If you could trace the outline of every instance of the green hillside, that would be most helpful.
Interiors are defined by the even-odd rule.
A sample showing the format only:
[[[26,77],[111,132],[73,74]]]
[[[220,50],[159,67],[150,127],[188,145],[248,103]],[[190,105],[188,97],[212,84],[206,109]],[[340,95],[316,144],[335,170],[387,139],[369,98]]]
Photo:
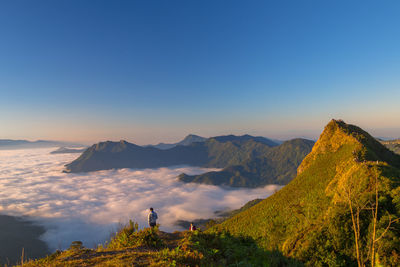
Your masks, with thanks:
[[[368,263],[372,254],[377,256],[378,260],[388,266],[398,266],[400,262],[400,225],[396,219],[400,217],[400,157],[387,149],[362,129],[333,119],[325,128],[310,154],[306,157],[298,169],[298,176],[281,190],[253,207],[214,227],[215,230],[227,230],[236,235],[245,235],[253,238],[263,247],[268,250],[277,249],[281,251],[287,256],[294,257],[312,266],[349,266],[357,264],[357,252],[351,210],[355,217],[358,247],[358,259]],[[371,253],[374,221],[372,216],[376,201],[374,196],[378,196],[378,211],[376,225],[375,240],[384,233],[382,237],[373,244],[375,253]],[[376,195],[375,188],[379,189]]]

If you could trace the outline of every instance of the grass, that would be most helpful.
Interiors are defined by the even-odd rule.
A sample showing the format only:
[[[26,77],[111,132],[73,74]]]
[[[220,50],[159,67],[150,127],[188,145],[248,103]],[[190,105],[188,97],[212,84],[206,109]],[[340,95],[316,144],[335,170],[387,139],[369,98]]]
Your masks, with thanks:
[[[100,246],[96,249],[85,248],[78,243],[72,244],[68,250],[56,252],[42,259],[30,261],[21,265],[26,267],[37,266],[149,266],[303,266],[300,262],[285,257],[277,251],[269,252],[259,247],[253,238],[236,237],[227,232],[211,232],[191,231],[169,233],[161,232],[157,228],[138,230],[137,224],[131,222],[124,227],[112,238],[107,246]]]

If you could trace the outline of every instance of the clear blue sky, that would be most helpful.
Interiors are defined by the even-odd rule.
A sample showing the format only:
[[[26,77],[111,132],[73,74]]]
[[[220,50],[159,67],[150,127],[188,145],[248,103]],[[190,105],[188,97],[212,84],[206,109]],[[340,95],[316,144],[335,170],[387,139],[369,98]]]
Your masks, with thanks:
[[[380,136],[400,137],[400,1],[217,1],[173,1],[99,1],[77,0],[21,1],[17,0],[0,2],[0,138],[50,139],[89,142],[125,139],[141,144],[177,140],[190,132],[206,136],[231,133],[238,134],[248,133],[278,138],[287,138],[297,136],[317,137],[326,123],[332,118],[340,118],[363,127]]]

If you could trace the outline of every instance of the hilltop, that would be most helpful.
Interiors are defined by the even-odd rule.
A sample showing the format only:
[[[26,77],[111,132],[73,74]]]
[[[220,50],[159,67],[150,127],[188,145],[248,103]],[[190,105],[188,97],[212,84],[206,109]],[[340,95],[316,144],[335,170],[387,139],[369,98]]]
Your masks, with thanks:
[[[299,166],[297,176],[287,185],[275,194],[217,226],[213,229],[220,231],[227,230],[235,235],[244,235],[257,240],[258,244],[268,250],[277,249],[287,256],[294,257],[311,266],[320,265],[353,265],[358,260],[368,263],[369,255],[377,255],[377,260],[387,265],[394,266],[400,264],[400,242],[399,238],[400,226],[396,220],[400,217],[400,157],[387,149],[374,138],[358,127],[347,124],[342,121],[332,120],[326,127],[310,153]],[[375,242],[372,249],[373,226],[376,226],[375,240],[384,233],[380,240]],[[371,213],[379,202],[375,225]],[[354,224],[357,230],[358,256],[355,235],[353,229]],[[371,249],[377,252],[372,253]]]
[[[115,142],[102,142],[90,147],[77,159],[66,165],[66,172],[85,172],[116,168],[154,168],[181,165],[215,168],[225,168],[221,171],[208,173],[200,176],[189,176],[185,174],[180,175],[179,179],[184,182],[191,182],[242,187],[255,187],[273,183],[278,184],[285,184],[295,176],[297,167],[305,156],[310,152],[314,142],[309,140],[301,139],[290,140],[280,145],[264,137],[253,137],[249,135],[237,136],[229,135],[210,138],[202,142],[193,142],[182,145],[178,145],[168,149],[158,149],[154,147],[143,147],[125,141]]]

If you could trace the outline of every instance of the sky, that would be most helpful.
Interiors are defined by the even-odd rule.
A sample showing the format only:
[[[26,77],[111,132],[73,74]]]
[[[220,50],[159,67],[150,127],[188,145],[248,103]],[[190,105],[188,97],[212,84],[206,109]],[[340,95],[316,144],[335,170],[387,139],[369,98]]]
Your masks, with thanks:
[[[400,16],[400,3],[396,1],[229,1],[215,0],[147,1],[17,0],[0,2],[0,138],[65,140],[86,143],[123,139],[140,144],[177,141],[190,133],[208,136],[227,134],[250,134],[282,139],[297,137],[317,138],[330,119],[335,118],[361,126],[377,137],[400,137]]]

